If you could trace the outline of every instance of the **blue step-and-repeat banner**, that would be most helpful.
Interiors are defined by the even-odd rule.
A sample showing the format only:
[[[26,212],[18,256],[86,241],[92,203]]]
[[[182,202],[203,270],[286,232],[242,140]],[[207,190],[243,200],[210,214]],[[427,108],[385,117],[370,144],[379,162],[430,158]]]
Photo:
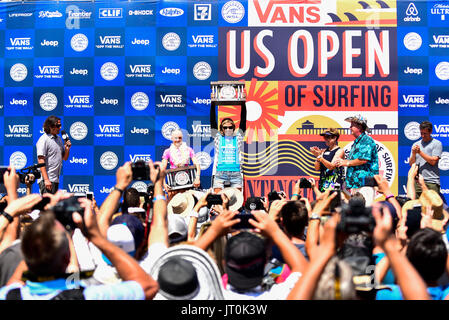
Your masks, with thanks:
[[[214,152],[209,123],[211,80],[243,80],[246,85],[248,119],[244,158],[245,194],[265,195],[272,189],[283,190],[290,194],[295,181],[299,176],[318,177],[309,148],[313,145],[324,146],[320,133],[325,127],[336,127],[341,131],[340,145],[348,150],[353,140],[345,118],[356,113],[366,115],[380,154],[380,169],[396,193],[403,193],[409,167],[407,161],[412,143],[419,139],[418,123],[428,118],[434,125],[433,136],[443,142],[444,151],[440,164],[443,195],[449,192],[449,117],[447,111],[449,104],[449,3],[445,1],[373,1],[330,0],[162,1],[44,1],[0,3],[0,114],[0,158],[19,169],[37,162],[35,144],[43,133],[42,124],[48,115],[58,115],[73,144],[69,158],[64,164],[60,187],[70,192],[93,191],[100,204],[114,186],[116,169],[126,161],[145,160],[161,160],[163,150],[169,146],[171,130],[178,128],[183,130],[185,140],[196,152],[202,168],[201,182],[204,189],[210,187]],[[219,115],[239,119],[239,106],[221,106]],[[135,187],[144,191],[145,184],[135,183]]]

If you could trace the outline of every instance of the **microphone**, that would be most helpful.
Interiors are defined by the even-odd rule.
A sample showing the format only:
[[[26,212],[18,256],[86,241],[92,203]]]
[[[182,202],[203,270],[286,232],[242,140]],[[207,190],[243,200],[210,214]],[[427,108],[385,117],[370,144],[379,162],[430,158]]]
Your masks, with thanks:
[[[61,132],[62,139],[66,142],[70,140],[68,135],[63,129]]]

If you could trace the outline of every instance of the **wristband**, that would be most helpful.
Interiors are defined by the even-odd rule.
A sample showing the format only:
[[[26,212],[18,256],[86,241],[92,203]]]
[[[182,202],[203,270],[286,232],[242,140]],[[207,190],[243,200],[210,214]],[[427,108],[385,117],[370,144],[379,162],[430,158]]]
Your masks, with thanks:
[[[154,197],[152,201],[154,202],[158,200],[162,200],[166,201],[166,197],[163,195],[158,195],[154,196]]]
[[[13,217],[11,215],[4,211],[1,211],[0,214],[4,216],[9,222],[10,223],[14,222],[13,221]]]
[[[321,153],[320,155],[317,156],[316,160],[319,161],[322,157]]]
[[[124,192],[125,191],[121,189],[116,187],[115,185],[113,188],[113,192],[115,190],[121,193],[120,194],[121,196]]]
[[[296,193],[295,193],[291,195],[293,196],[291,197],[295,196],[300,197],[300,195]]]
[[[190,217],[198,218],[199,215],[198,212],[197,212],[194,210],[192,210],[190,214]]]
[[[387,196],[386,195],[385,200],[387,200],[394,197],[394,196],[395,195],[391,194]]]

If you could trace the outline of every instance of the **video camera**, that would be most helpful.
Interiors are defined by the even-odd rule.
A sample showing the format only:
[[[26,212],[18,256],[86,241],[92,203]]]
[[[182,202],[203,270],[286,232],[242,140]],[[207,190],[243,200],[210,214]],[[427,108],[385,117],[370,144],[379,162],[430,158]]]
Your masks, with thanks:
[[[25,184],[26,182],[26,178],[28,177],[29,182],[34,183],[37,179],[41,178],[41,174],[39,169],[38,168],[44,167],[46,163],[40,163],[21,169],[22,170],[16,172],[19,177],[20,183]],[[9,171],[8,166],[0,166],[0,184],[4,184],[3,178],[4,172]]]
[[[372,233],[375,227],[375,221],[372,215],[372,211],[371,207],[366,207],[362,201],[358,199],[351,199],[348,204],[342,202],[341,209],[341,218],[339,223],[337,226],[337,232],[348,234],[356,234],[365,231],[369,233]]]

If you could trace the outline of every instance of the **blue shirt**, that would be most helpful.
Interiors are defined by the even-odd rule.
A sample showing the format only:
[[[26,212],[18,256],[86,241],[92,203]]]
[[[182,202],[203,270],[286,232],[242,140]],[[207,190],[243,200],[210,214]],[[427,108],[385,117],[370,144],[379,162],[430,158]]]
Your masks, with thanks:
[[[376,300],[404,300],[400,289],[398,285],[390,285],[391,290],[385,289],[378,291],[376,295]],[[449,293],[449,285],[445,285],[447,286],[429,287],[426,289],[432,300],[444,300]]]
[[[349,189],[356,188],[360,188],[364,186],[365,177],[372,177],[379,174],[378,153],[376,144],[374,140],[369,136],[365,133],[363,133],[355,140],[350,151],[348,159],[351,160],[359,159],[360,160],[367,160],[367,163],[359,166],[352,166],[347,168],[346,175],[346,187]]]
[[[81,288],[85,285],[81,282],[71,281],[68,279],[58,279],[44,282],[38,282],[26,281],[25,286],[20,283],[16,283],[0,288],[0,300],[5,300],[8,292],[13,289],[17,288],[21,288],[21,295],[23,300],[50,300],[64,290]],[[83,293],[86,300],[145,300],[145,294],[141,286],[136,281],[125,281],[107,285],[94,285],[85,287]]]

